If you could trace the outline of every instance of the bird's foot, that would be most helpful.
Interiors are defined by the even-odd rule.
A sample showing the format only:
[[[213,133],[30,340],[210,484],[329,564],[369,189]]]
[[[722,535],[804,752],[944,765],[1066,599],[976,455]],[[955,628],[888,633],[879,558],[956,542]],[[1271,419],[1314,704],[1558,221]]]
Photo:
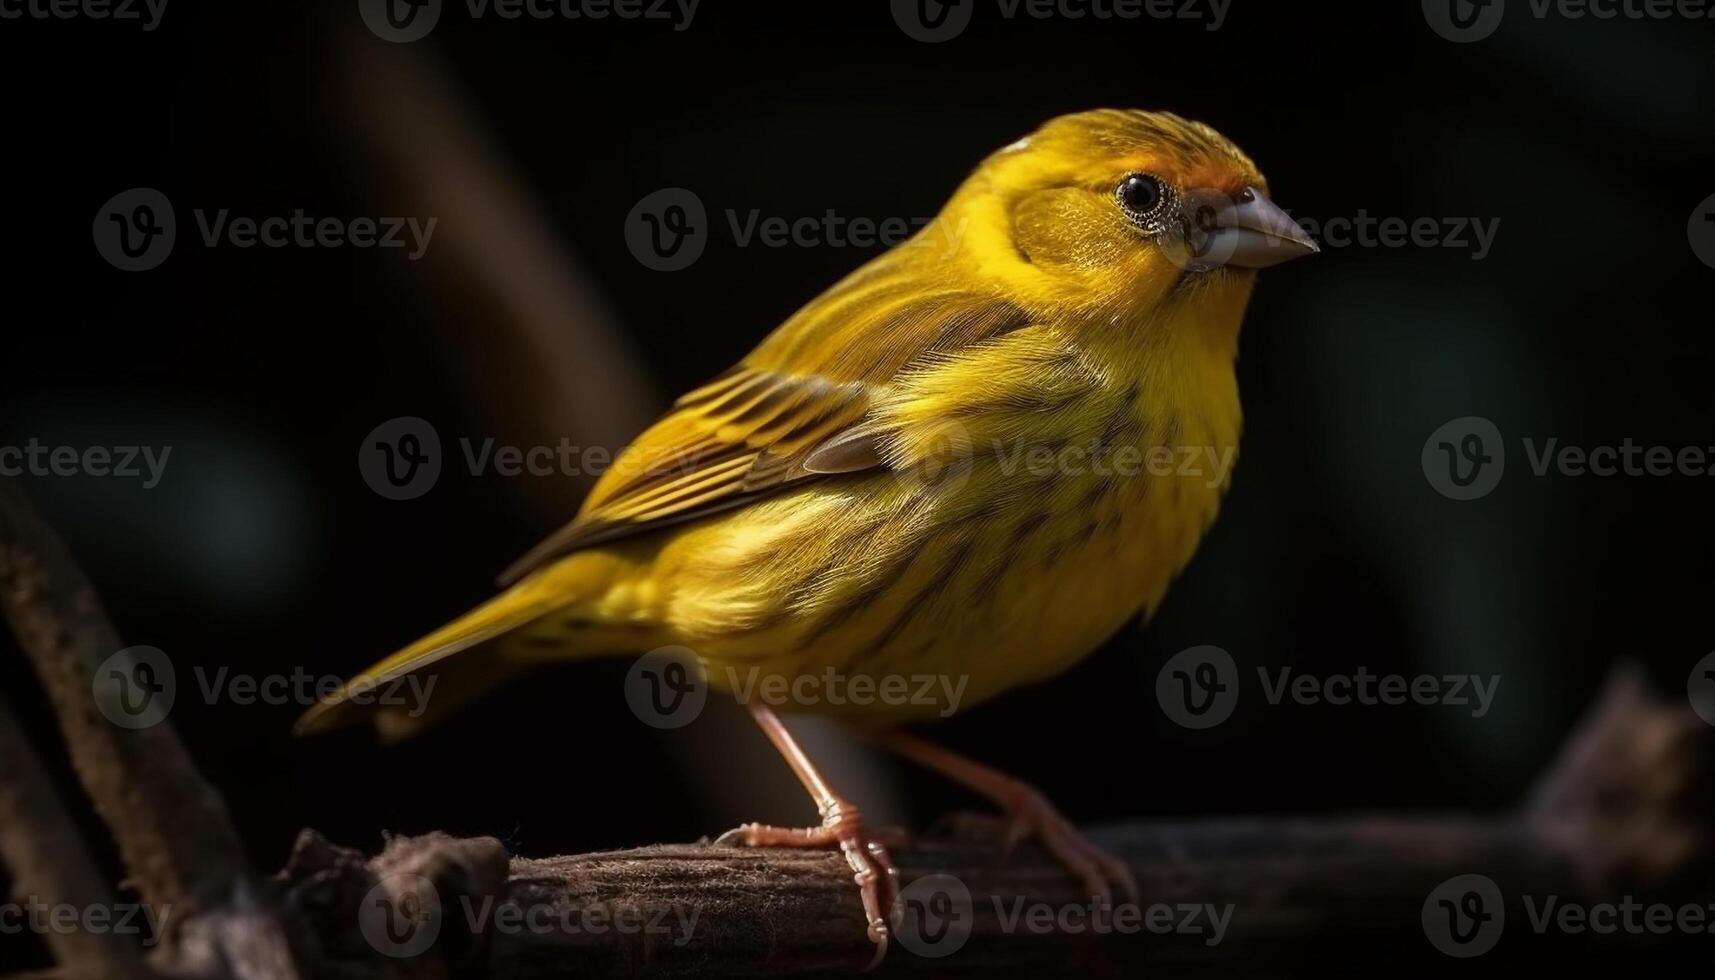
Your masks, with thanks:
[[[881,962],[887,952],[895,904],[898,898],[897,871],[887,849],[888,842],[901,843],[905,835],[898,831],[873,832],[868,829],[858,808],[842,801],[824,809],[822,825],[806,828],[780,827],[754,823],[746,824],[722,834],[714,843],[750,847],[839,848],[853,872],[859,889],[867,922],[867,936],[876,947],[870,968]]]
[[[1033,787],[1013,777],[900,731],[871,736],[880,744],[954,780],[992,801],[1008,818],[1001,840],[1002,849],[1009,851],[1025,838],[1034,836],[1056,860],[1081,881],[1088,894],[1099,902],[1112,902],[1116,885],[1130,903],[1138,904],[1139,890],[1129,866],[1088,840]]]
[[[1116,887],[1125,901],[1139,905],[1140,895],[1136,880],[1128,864],[1092,842],[1069,821],[1037,790],[1020,782],[1001,804],[1007,815],[1007,823],[1002,842],[1003,849],[1009,852],[1025,839],[1033,837],[1064,867],[1081,881],[1088,894],[1099,902],[1112,904]]]

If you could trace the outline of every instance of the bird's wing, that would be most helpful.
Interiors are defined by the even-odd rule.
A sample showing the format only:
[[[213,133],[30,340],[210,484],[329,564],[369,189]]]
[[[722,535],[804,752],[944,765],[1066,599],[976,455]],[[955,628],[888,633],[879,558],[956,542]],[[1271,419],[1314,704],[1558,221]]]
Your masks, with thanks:
[[[620,454],[586,499],[578,517],[525,555],[501,576],[507,584],[567,553],[743,505],[809,479],[872,469],[886,464],[859,425],[888,387],[908,367],[1007,333],[1031,322],[1022,310],[1006,302],[959,291],[928,291],[910,277],[871,269],[860,272],[811,303],[772,334],[738,366],[677,400],[673,408]]]

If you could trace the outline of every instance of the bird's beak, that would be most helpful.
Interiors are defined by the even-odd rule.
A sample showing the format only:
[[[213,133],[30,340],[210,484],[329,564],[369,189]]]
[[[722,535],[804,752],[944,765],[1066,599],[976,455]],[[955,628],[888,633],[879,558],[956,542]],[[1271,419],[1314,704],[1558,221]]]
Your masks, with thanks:
[[[1208,251],[1217,264],[1256,269],[1266,268],[1321,251],[1310,235],[1292,218],[1255,187],[1249,187],[1214,209],[1213,232]]]

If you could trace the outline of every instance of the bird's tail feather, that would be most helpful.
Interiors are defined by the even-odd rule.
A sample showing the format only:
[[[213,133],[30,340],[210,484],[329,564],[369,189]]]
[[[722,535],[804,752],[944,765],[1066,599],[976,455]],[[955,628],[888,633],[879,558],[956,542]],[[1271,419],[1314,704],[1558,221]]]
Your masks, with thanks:
[[[553,634],[555,650],[550,656],[535,650],[524,656],[506,637],[553,613],[566,611],[598,595],[616,570],[613,564],[591,555],[566,560],[525,580],[495,598],[367,668],[304,714],[293,729],[299,735],[320,733],[367,720],[373,722],[385,740],[396,741],[413,736],[547,655],[555,659],[601,654],[596,630],[586,642],[576,634],[558,631]]]

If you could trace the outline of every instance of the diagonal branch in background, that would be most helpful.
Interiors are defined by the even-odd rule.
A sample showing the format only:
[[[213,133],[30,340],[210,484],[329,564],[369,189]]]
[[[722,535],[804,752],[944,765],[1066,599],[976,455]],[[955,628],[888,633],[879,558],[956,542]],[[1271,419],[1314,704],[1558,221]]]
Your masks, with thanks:
[[[1493,880],[1507,903],[1506,939],[1483,963],[1541,966],[1547,956],[1583,961],[1590,953],[1581,937],[1562,933],[1535,936],[1519,897],[1556,896],[1561,902],[1599,902],[1625,894],[1711,901],[1711,731],[1686,708],[1654,701],[1635,677],[1618,677],[1525,809],[1494,820],[1455,816],[1219,820],[1127,825],[1094,835],[1133,867],[1146,901],[1131,934],[1101,935],[1088,926],[1065,929],[1067,909],[1078,927],[1089,904],[1059,865],[1035,847],[1004,856],[987,833],[924,841],[895,851],[909,901],[901,940],[877,974],[908,976],[1142,976],[1302,975],[1332,963],[1399,973],[1406,961],[1448,965],[1425,939],[1425,905],[1438,885],[1473,872]],[[420,955],[384,961],[402,977],[469,975],[501,980],[554,977],[793,976],[852,973],[871,955],[849,867],[836,855],[799,851],[755,851],[699,844],[542,859],[511,859],[497,840],[429,837],[393,840],[373,862],[305,831],[279,883],[322,943],[312,969],[330,975],[361,976],[378,957],[359,929],[363,914],[415,907],[435,934]],[[1623,936],[1602,939],[1626,957],[1655,952]],[[421,934],[404,928],[381,942],[398,953]],[[914,928],[932,943],[921,957],[904,938]],[[1680,945],[1702,948],[1703,936],[1682,936]]]
[[[0,606],[47,692],[77,777],[112,835],[143,903],[165,916],[171,940],[157,966],[177,975],[243,977],[247,980],[293,980],[296,975],[278,918],[269,907],[271,894],[255,880],[221,795],[202,777],[171,727],[164,722],[132,730],[112,724],[97,708],[96,671],[123,647],[94,590],[56,535],[40,521],[16,479],[0,479]],[[89,886],[87,856],[60,869],[70,902],[100,903],[101,894]],[[7,853],[8,865],[20,876],[32,873],[32,859]],[[62,837],[53,845],[62,850],[70,844]],[[102,955],[121,956],[110,947]],[[61,962],[70,971],[80,964]]]
[[[13,894],[18,899],[71,908],[114,907],[114,898],[77,833],[76,826],[8,706],[0,700],[0,859],[14,877]],[[140,950],[125,937],[112,931],[50,930],[43,937],[61,970],[70,975],[128,980],[146,975]]]
[[[660,400],[636,351],[600,297],[600,291],[569,250],[515,169],[507,165],[457,77],[427,46],[380,43],[343,9],[327,29],[339,39],[340,68],[331,111],[351,123],[337,131],[350,134],[381,173],[393,206],[437,219],[435,249],[424,256],[441,303],[431,322],[446,328],[445,341],[462,349],[459,373],[479,408],[529,444],[552,445],[563,437],[616,452],[659,413]],[[549,497],[531,501],[563,519],[592,474],[581,479],[524,481],[524,493]]]
[[[16,480],[0,478],[0,605],[50,699],[76,773],[116,840],[127,869],[147,903],[190,910],[223,902],[250,869],[221,796],[204,780],[174,732],[164,724],[130,731],[110,723],[98,710],[92,691],[98,667],[125,646],[103,612],[95,591],[54,534],[37,517]]]

